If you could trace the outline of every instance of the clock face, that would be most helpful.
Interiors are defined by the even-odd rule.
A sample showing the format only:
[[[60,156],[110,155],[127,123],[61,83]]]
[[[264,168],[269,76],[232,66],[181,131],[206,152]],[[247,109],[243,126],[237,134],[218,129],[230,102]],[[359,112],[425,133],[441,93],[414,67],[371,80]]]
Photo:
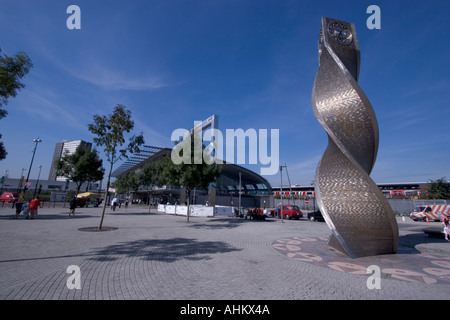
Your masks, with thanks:
[[[342,23],[338,22],[334,22],[329,25],[328,30],[329,35],[336,41],[342,45],[348,45],[352,43],[352,34],[350,28],[346,25]]]

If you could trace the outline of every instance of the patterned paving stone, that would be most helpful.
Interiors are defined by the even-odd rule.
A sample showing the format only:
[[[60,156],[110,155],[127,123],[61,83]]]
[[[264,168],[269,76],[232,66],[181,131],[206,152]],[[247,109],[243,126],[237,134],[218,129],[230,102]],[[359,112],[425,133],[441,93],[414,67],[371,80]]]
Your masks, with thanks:
[[[273,243],[274,249],[294,260],[311,263],[315,265],[327,267],[342,272],[368,276],[373,274],[373,270],[367,270],[371,266],[375,266],[379,268],[381,272],[381,278],[386,279],[390,278],[413,282],[422,282],[428,284],[441,283],[450,284],[450,256],[436,253],[419,253],[400,247],[398,253],[389,255],[384,255],[373,257],[367,257],[352,259],[340,252],[328,246],[326,237],[293,237],[280,239]]]
[[[281,221],[274,219],[256,221],[233,218],[192,218],[188,224],[185,217],[148,213],[148,208],[132,206],[126,211],[107,212],[103,225],[115,228],[106,232],[89,232],[81,230],[98,226],[101,208],[85,208],[78,210],[75,217],[68,217],[68,208],[44,206],[35,220],[12,219],[12,208],[0,207],[0,300],[246,300],[291,300],[344,299],[354,300],[367,299],[412,299],[418,295],[424,300],[449,295],[450,244],[440,239],[430,239],[419,230],[424,225],[409,222],[399,223],[403,251],[391,257],[379,257],[375,260],[349,260],[338,252],[332,252],[325,244],[330,231],[325,223],[315,223],[304,220]],[[372,290],[367,287],[368,275],[363,273],[371,263],[380,266],[382,272],[381,289]],[[67,272],[70,265],[79,267],[79,289],[69,287],[76,284],[75,272]]]

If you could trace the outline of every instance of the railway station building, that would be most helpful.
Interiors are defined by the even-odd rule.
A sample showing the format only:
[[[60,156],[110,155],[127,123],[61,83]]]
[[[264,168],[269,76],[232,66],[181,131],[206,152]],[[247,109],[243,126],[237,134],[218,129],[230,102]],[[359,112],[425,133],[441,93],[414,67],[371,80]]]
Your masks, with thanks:
[[[271,202],[272,188],[269,182],[264,178],[258,174],[248,169],[238,165],[224,162],[221,173],[214,186],[210,186],[208,190],[196,189],[191,192],[191,203],[205,205],[238,206],[240,201],[242,207],[271,207]],[[149,194],[146,188],[141,188],[132,194],[132,201],[159,203],[166,204],[184,204],[186,200],[186,190],[180,186],[168,185],[160,187],[154,187]],[[135,154],[131,157],[112,173],[112,176],[118,178],[127,173],[133,171],[138,172],[146,163],[159,160],[165,157],[170,157],[172,149],[168,148],[162,148],[151,146],[144,146],[138,154]]]

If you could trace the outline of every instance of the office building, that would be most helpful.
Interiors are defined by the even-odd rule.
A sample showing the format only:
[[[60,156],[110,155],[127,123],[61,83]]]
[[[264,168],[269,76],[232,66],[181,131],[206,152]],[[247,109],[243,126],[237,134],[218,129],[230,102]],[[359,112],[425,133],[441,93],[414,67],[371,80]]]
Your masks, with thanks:
[[[74,154],[78,146],[82,145],[91,150],[92,143],[81,140],[64,140],[61,142],[56,144],[54,153],[49,173],[48,181],[64,181],[67,179],[64,177],[57,177],[56,172],[55,162],[61,159],[67,151],[68,156]]]

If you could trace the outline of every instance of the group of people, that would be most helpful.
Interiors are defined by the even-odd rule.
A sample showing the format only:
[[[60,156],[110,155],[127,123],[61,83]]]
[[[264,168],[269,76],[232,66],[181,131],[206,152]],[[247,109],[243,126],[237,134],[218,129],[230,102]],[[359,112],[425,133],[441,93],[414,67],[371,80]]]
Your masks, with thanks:
[[[21,193],[15,205],[16,210],[13,219],[17,219],[19,215],[23,212],[26,217],[26,219],[34,219],[35,215],[39,214],[38,213],[38,208],[43,206],[42,205],[39,199],[39,195],[34,198],[28,203],[26,202],[22,193]]]
[[[88,207],[91,203],[90,199],[88,197],[84,202],[79,198],[75,195],[69,203],[69,216],[74,215],[75,215],[75,211],[78,206],[83,207],[83,206]],[[102,202],[103,200],[100,198],[96,198],[93,204],[94,207],[98,207]]]
[[[13,219],[17,219],[22,210],[26,216],[26,219],[34,219],[34,216],[37,215],[38,208],[42,206],[38,196],[31,200],[28,205],[24,199],[23,194],[20,194],[18,199],[15,204],[16,208],[16,212]],[[70,200],[69,207],[69,216],[75,215],[75,210],[79,204],[79,200],[75,195],[71,201]],[[116,206],[120,207],[121,203],[117,198],[113,198],[111,205],[111,209],[115,212]],[[127,198],[124,203],[126,208],[128,207],[129,201]]]
[[[118,205],[120,209],[122,202],[122,201],[118,199],[116,198],[118,197],[114,197],[112,201],[111,202],[111,210],[114,211],[115,211],[115,210]],[[129,200],[127,198],[124,203],[126,210],[129,204]]]
[[[38,195],[34,198],[28,203],[26,202],[22,193],[18,196],[18,200],[15,202],[15,206],[16,210],[13,219],[17,219],[19,215],[23,212],[27,219],[33,219],[38,213],[38,208],[42,206]],[[75,215],[75,211],[79,203],[78,199],[75,195],[71,201],[70,200],[69,207],[69,216]],[[120,207],[121,203],[117,198],[113,198],[111,205],[111,209],[114,211],[117,205]],[[127,198],[124,203],[126,208],[128,207],[129,201]],[[102,202],[97,200],[97,204]]]

